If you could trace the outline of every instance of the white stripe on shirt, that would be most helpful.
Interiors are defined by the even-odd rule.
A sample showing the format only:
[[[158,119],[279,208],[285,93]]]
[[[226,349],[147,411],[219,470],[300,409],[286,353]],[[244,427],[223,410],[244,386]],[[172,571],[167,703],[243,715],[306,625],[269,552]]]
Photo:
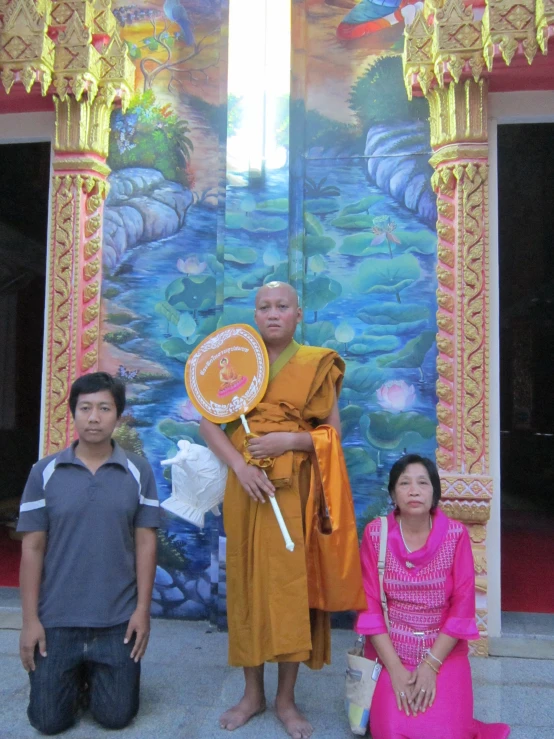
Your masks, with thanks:
[[[140,504],[154,507],[159,507],[160,504],[159,501],[160,500],[147,498],[141,494],[139,497],[139,502]]]
[[[36,501],[24,503],[20,504],[20,511],[21,513],[30,511],[45,507],[46,503],[45,499],[41,499]]]

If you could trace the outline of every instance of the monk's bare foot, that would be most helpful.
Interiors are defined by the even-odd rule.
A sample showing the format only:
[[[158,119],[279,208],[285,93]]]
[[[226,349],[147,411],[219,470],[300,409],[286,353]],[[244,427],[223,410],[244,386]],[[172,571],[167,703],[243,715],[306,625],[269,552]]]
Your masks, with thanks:
[[[225,730],[232,731],[242,726],[255,716],[264,712],[266,708],[265,699],[253,699],[243,696],[240,702],[235,706],[226,711],[219,719],[220,727]]]
[[[313,727],[309,722],[301,713],[293,701],[276,700],[275,707],[275,712],[277,716],[282,723],[289,736],[293,739],[308,739],[313,734]]]

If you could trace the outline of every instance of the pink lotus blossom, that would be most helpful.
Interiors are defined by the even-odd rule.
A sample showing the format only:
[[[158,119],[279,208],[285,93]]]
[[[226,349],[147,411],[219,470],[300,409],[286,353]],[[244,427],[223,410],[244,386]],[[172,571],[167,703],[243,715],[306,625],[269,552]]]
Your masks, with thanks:
[[[377,391],[377,398],[379,403],[383,409],[396,413],[406,410],[412,406],[416,397],[415,389],[413,385],[408,386],[404,380],[392,380],[383,384]]]
[[[188,421],[192,421],[199,422],[202,416],[196,409],[190,400],[188,399],[180,405],[179,410],[180,415],[183,420]]]

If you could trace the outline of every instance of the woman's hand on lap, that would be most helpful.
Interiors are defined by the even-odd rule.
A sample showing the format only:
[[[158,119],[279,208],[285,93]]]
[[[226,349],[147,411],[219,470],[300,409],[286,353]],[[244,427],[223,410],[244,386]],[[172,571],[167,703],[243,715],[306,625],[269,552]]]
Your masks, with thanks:
[[[401,664],[389,671],[389,673],[396,698],[398,709],[405,712],[408,717],[414,711],[411,707],[411,703],[414,693],[414,680],[412,674]]]
[[[410,704],[414,715],[419,712],[424,712],[433,705],[436,695],[436,681],[437,673],[423,661],[414,672],[412,678],[412,699]]]

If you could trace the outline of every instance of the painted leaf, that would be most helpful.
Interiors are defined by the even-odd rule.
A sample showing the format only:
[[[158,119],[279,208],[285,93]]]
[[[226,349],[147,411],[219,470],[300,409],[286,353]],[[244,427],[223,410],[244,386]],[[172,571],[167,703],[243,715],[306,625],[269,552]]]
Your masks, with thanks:
[[[256,210],[261,213],[274,214],[284,214],[288,213],[289,209],[289,202],[288,198],[280,198],[276,199],[264,201],[258,204]]]
[[[405,439],[407,434],[415,434],[428,439],[434,436],[436,429],[436,424],[434,420],[420,413],[414,411],[398,413],[391,413],[387,411],[377,411],[363,416],[360,420],[360,429],[371,445],[378,449],[397,449]]]
[[[339,210],[338,202],[333,198],[313,198],[315,199],[306,200],[304,204],[305,211],[312,214],[318,214],[325,215]]]
[[[403,304],[383,302],[379,302],[373,306],[359,310],[357,313],[358,318],[367,324],[390,325],[419,320],[429,317],[429,309],[425,306],[414,304]]]
[[[360,257],[381,254],[389,254],[389,249],[387,244],[383,241],[379,244],[375,244],[372,234],[362,233],[351,235],[344,238],[338,252],[347,256]]]
[[[354,404],[350,404],[340,410],[340,415],[342,436],[345,437],[358,427],[359,421],[363,413],[362,407]]]
[[[342,293],[342,286],[336,281],[323,276],[319,276],[306,284],[305,291],[305,308],[316,311],[321,310]]]
[[[365,477],[372,474],[376,471],[376,464],[366,449],[359,447],[347,447],[344,452],[346,462],[349,474],[352,479],[358,477]]]
[[[255,249],[248,247],[231,247],[227,246],[224,255],[224,261],[233,262],[240,264],[252,264],[256,262],[258,256]]]
[[[187,312],[183,312],[180,317],[179,321],[177,325],[177,329],[180,335],[186,338],[190,337],[195,333],[197,326],[195,321],[193,317]]]
[[[304,213],[304,223],[305,227],[306,235],[313,236],[322,236],[324,232],[323,226],[320,220],[316,216],[309,213]]]
[[[359,201],[347,206],[340,212],[340,216],[345,216],[354,214],[365,213],[374,205],[383,201],[383,195],[376,194],[368,196]]]
[[[337,217],[331,222],[334,227],[343,229],[354,230],[361,230],[373,228],[373,217],[368,215],[359,214],[357,215],[346,215]]]
[[[215,306],[216,283],[214,276],[209,275],[181,277],[175,280],[167,287],[165,296],[168,303],[175,309],[179,311],[192,310],[207,310]]]
[[[434,344],[436,336],[433,331],[424,331],[421,335],[407,342],[406,346],[394,354],[385,355],[378,358],[377,362],[380,367],[395,368],[419,368],[422,366],[425,356]]]
[[[361,264],[353,281],[355,289],[361,293],[372,293],[376,292],[389,293],[398,292],[412,284],[420,275],[420,268],[417,259],[412,255],[408,254],[390,259],[369,259]]]
[[[383,376],[383,371],[373,363],[363,364],[359,364],[355,362],[348,362],[347,369],[343,383],[344,387],[352,390],[356,393],[366,397],[372,393],[380,386]]]
[[[179,311],[174,308],[166,301],[161,301],[156,304],[154,308],[155,312],[163,316],[166,320],[175,325],[177,325],[179,321],[180,315]]]
[[[307,235],[304,242],[305,246],[304,253],[306,257],[310,257],[321,254],[326,254],[332,250],[335,246],[335,241],[331,237],[325,236],[319,236]]]
[[[328,321],[320,321],[313,323],[306,323],[304,326],[304,336],[306,343],[312,346],[322,346],[330,339],[334,337],[335,328],[334,324]]]

